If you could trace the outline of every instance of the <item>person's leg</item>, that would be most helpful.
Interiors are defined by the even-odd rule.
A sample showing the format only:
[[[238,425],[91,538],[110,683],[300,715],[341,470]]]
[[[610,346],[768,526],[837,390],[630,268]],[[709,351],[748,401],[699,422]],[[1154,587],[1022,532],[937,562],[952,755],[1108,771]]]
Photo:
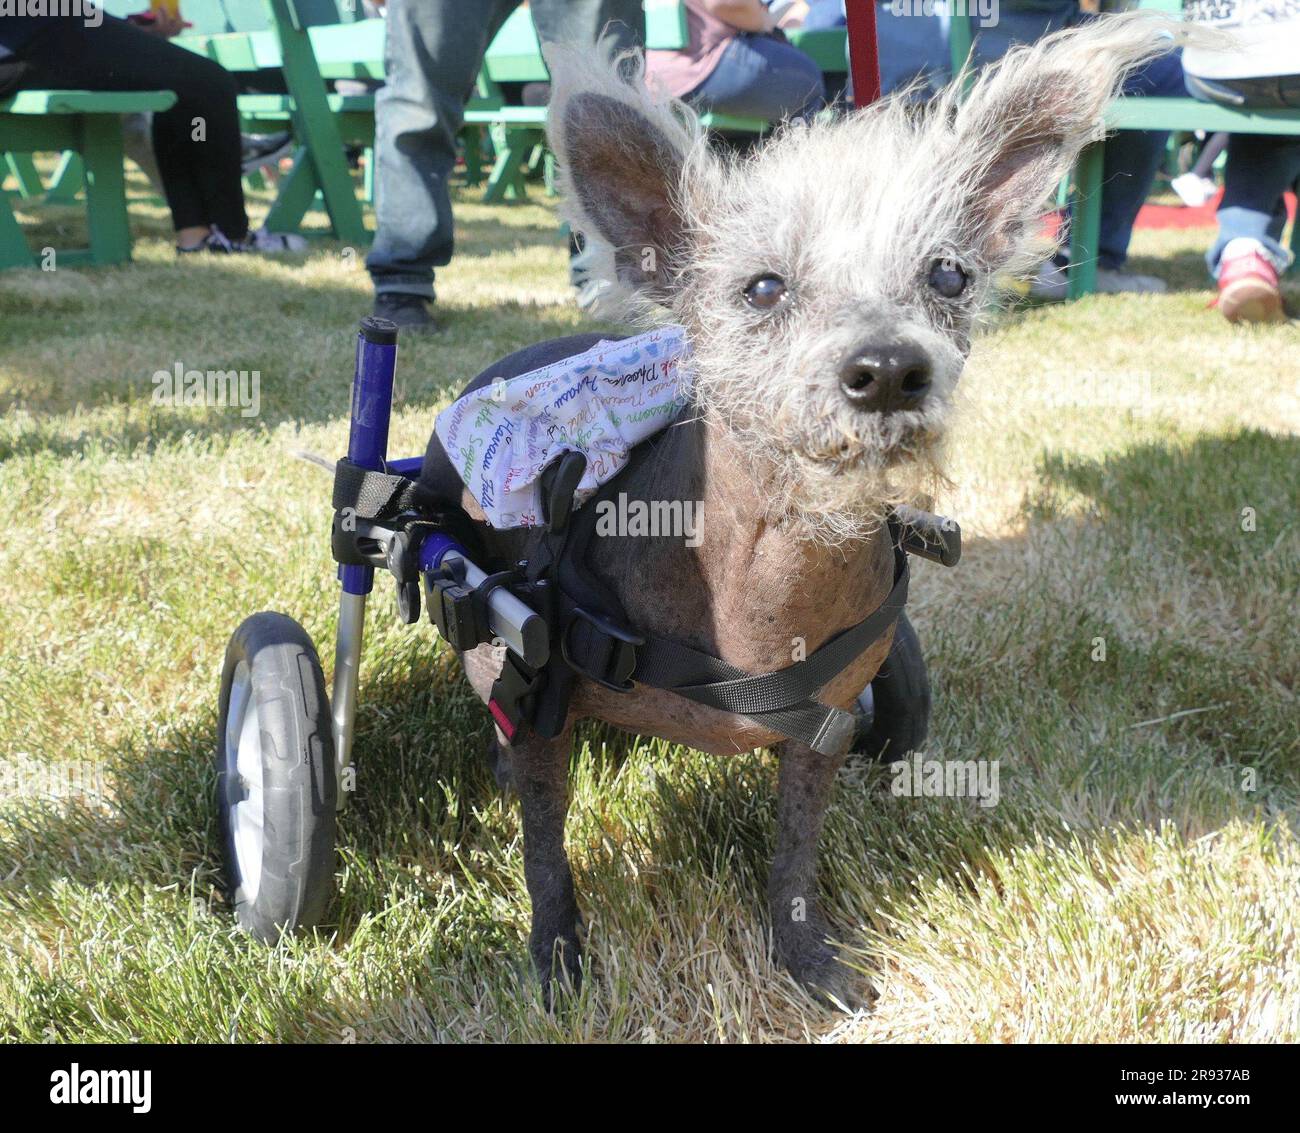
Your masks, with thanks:
[[[488,45],[518,0],[485,0],[467,5],[444,0],[390,0],[387,6],[386,53],[387,82],[376,97],[377,233],[366,263],[378,295],[405,294],[433,300],[434,268],[449,263],[453,249],[453,228],[448,181],[454,162],[456,136],[462,125],[464,104],[471,92]]]
[[[564,42],[582,45],[599,42],[618,53],[644,43],[644,15],[641,0],[531,0],[530,9],[539,38],[543,43]],[[602,299],[611,292],[611,284],[591,274],[592,263],[585,257],[582,242],[575,233],[569,236],[570,281],[576,289],[578,306],[592,314],[599,313]],[[537,84],[538,90],[530,92],[529,87],[525,87],[525,102],[542,94],[549,100],[549,84]]]
[[[1289,266],[1292,254],[1282,244],[1280,238],[1287,218],[1282,194],[1300,178],[1300,139],[1250,134],[1233,134],[1229,139],[1225,172],[1224,196],[1217,212],[1218,235],[1206,258],[1210,273],[1218,279],[1221,257],[1231,241],[1238,240],[1254,241],[1279,274]]]
[[[939,89],[949,80],[951,68],[950,54],[942,21],[938,15],[898,14],[883,6],[877,12],[882,93],[886,95],[917,80],[925,82],[924,95]]]
[[[1099,232],[1098,265],[1103,270],[1116,271],[1123,268],[1137,215],[1151,189],[1168,141],[1169,131],[1117,131],[1104,144],[1102,192]],[[1185,91],[1180,52],[1171,52],[1154,59],[1131,75],[1122,88],[1124,97],[1182,97]]]
[[[1226,150],[1230,135],[1224,131],[1219,131],[1209,137],[1190,172],[1198,177],[1207,178],[1211,177],[1214,164],[1220,156]]]
[[[809,0],[809,11],[802,24],[804,30],[818,30],[842,28],[846,26],[846,14],[844,0]],[[883,9],[878,13],[878,17],[884,14]]]
[[[987,27],[981,27],[978,18],[972,21],[973,42],[972,47],[972,60],[977,67],[999,60],[1014,45],[1032,43],[1050,33],[1065,27],[1079,15],[1078,0],[1060,0],[1053,7],[1044,6],[1031,11],[1010,11],[1003,7],[998,14],[998,20]]]
[[[824,83],[820,70],[812,59],[787,43],[771,37],[741,33],[727,45],[712,73],[687,96],[687,100],[701,109],[738,116],[776,120],[813,113],[824,104]]]
[[[216,224],[231,238],[241,238],[247,231],[239,163],[240,144],[234,80],[221,66],[109,16],[92,29],[78,19],[58,20],[24,49],[22,87],[69,87],[101,91],[168,89],[179,96],[173,109],[153,115],[154,152],[177,232]]]
[[[558,42],[586,45],[606,38],[619,52],[640,45],[644,39],[644,21],[641,0],[531,0],[530,9],[538,35],[543,43]]]
[[[177,215],[202,217],[191,222],[217,228],[228,238],[238,242],[247,236],[249,227],[242,187],[242,147],[235,78],[218,64],[170,44],[159,43],[186,58],[169,74],[154,72],[153,85],[177,93],[177,103],[169,111],[153,114],[152,136],[155,159],[178,230],[184,227]],[[158,42],[146,33],[145,40]]]

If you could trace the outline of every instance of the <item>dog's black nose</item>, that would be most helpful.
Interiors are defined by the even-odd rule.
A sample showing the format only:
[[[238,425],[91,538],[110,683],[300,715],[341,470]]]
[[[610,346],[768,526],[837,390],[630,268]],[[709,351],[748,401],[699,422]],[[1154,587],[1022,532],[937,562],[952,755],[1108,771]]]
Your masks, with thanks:
[[[846,357],[840,368],[839,375],[841,387],[849,401],[859,409],[883,413],[919,407],[931,385],[932,371],[930,359],[916,344],[902,341],[860,346]]]

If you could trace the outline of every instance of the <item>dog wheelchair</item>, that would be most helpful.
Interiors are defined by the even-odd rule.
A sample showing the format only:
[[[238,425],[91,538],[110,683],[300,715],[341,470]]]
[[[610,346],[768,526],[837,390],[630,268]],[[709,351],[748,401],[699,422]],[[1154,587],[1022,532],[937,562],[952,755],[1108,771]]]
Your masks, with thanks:
[[[441,635],[459,654],[486,642],[505,646],[505,663],[487,704],[497,726],[509,740],[523,726],[554,736],[567,715],[568,689],[579,675],[617,689],[631,689],[633,678],[739,714],[772,720],[774,730],[810,743],[815,751],[849,750],[863,760],[920,749],[929,725],[930,689],[919,641],[905,615],[907,552],[952,566],[960,556],[960,532],[955,523],[917,511],[889,521],[895,538],[895,586],[883,607],[790,668],[753,678],[700,651],[633,631],[600,604],[581,568],[581,521],[572,499],[586,462],[580,453],[567,452],[545,473],[547,540],[534,563],[476,563],[475,524],[463,510],[429,508],[417,489],[423,458],[387,460],[398,329],[384,319],[366,318],[358,334],[347,457],[336,466],[332,547],[341,587],[332,687],[328,696],[318,652],[304,628],[283,613],[263,612],[247,617],[230,639],[222,669],[216,754],[217,804],[227,887],[239,924],[264,942],[320,922],[333,891],[337,819],[355,782],[352,753],[365,613],[377,569],[388,572],[395,582],[399,620],[414,625],[424,604]],[[815,691],[896,622],[889,658],[849,713],[816,703]]]

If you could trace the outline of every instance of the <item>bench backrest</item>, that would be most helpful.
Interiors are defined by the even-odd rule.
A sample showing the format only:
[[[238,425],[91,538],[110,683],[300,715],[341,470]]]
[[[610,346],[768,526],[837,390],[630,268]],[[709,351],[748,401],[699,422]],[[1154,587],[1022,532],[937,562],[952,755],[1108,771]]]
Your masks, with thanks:
[[[191,34],[215,34],[229,30],[225,13],[219,0],[181,0],[182,17],[194,26],[187,31]],[[100,5],[107,14],[120,18],[148,11],[152,6],[149,0],[101,0]]]
[[[539,41],[529,11],[523,8],[515,8],[489,46],[484,59],[483,72],[492,83],[513,82],[549,82],[549,74],[543,60]]]
[[[361,0],[290,0],[291,15],[296,12],[299,26],[310,27],[355,22],[363,16]],[[182,10],[187,11],[187,5],[218,5],[224,9],[229,26],[223,30],[238,32],[266,30],[272,26],[266,0],[181,0]]]
[[[645,30],[645,42],[648,49],[681,50],[688,46],[689,34],[685,5],[679,0],[644,0]]]
[[[181,16],[193,26],[186,33],[207,35],[269,30],[272,24],[266,0],[180,0]],[[292,6],[302,27],[355,22],[363,15],[360,0],[293,0]],[[110,15],[120,18],[150,10],[151,0],[101,0],[101,6]]]

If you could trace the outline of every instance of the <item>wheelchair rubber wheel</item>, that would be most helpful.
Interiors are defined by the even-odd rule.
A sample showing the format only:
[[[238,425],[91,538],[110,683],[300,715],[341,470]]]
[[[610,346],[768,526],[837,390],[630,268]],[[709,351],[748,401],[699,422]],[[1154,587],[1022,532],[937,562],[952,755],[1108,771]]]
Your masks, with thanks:
[[[273,942],[284,933],[318,924],[333,892],[337,789],[330,715],[321,666],[311,639],[296,621],[280,613],[262,612],[245,619],[228,644],[222,674],[216,759],[218,813],[229,895],[239,924],[261,941]]]
[[[931,690],[919,639],[907,616],[903,613],[899,618],[888,657],[867,689],[858,697],[857,726],[850,758],[856,762],[901,760],[910,752],[921,750],[926,740],[931,707]]]

